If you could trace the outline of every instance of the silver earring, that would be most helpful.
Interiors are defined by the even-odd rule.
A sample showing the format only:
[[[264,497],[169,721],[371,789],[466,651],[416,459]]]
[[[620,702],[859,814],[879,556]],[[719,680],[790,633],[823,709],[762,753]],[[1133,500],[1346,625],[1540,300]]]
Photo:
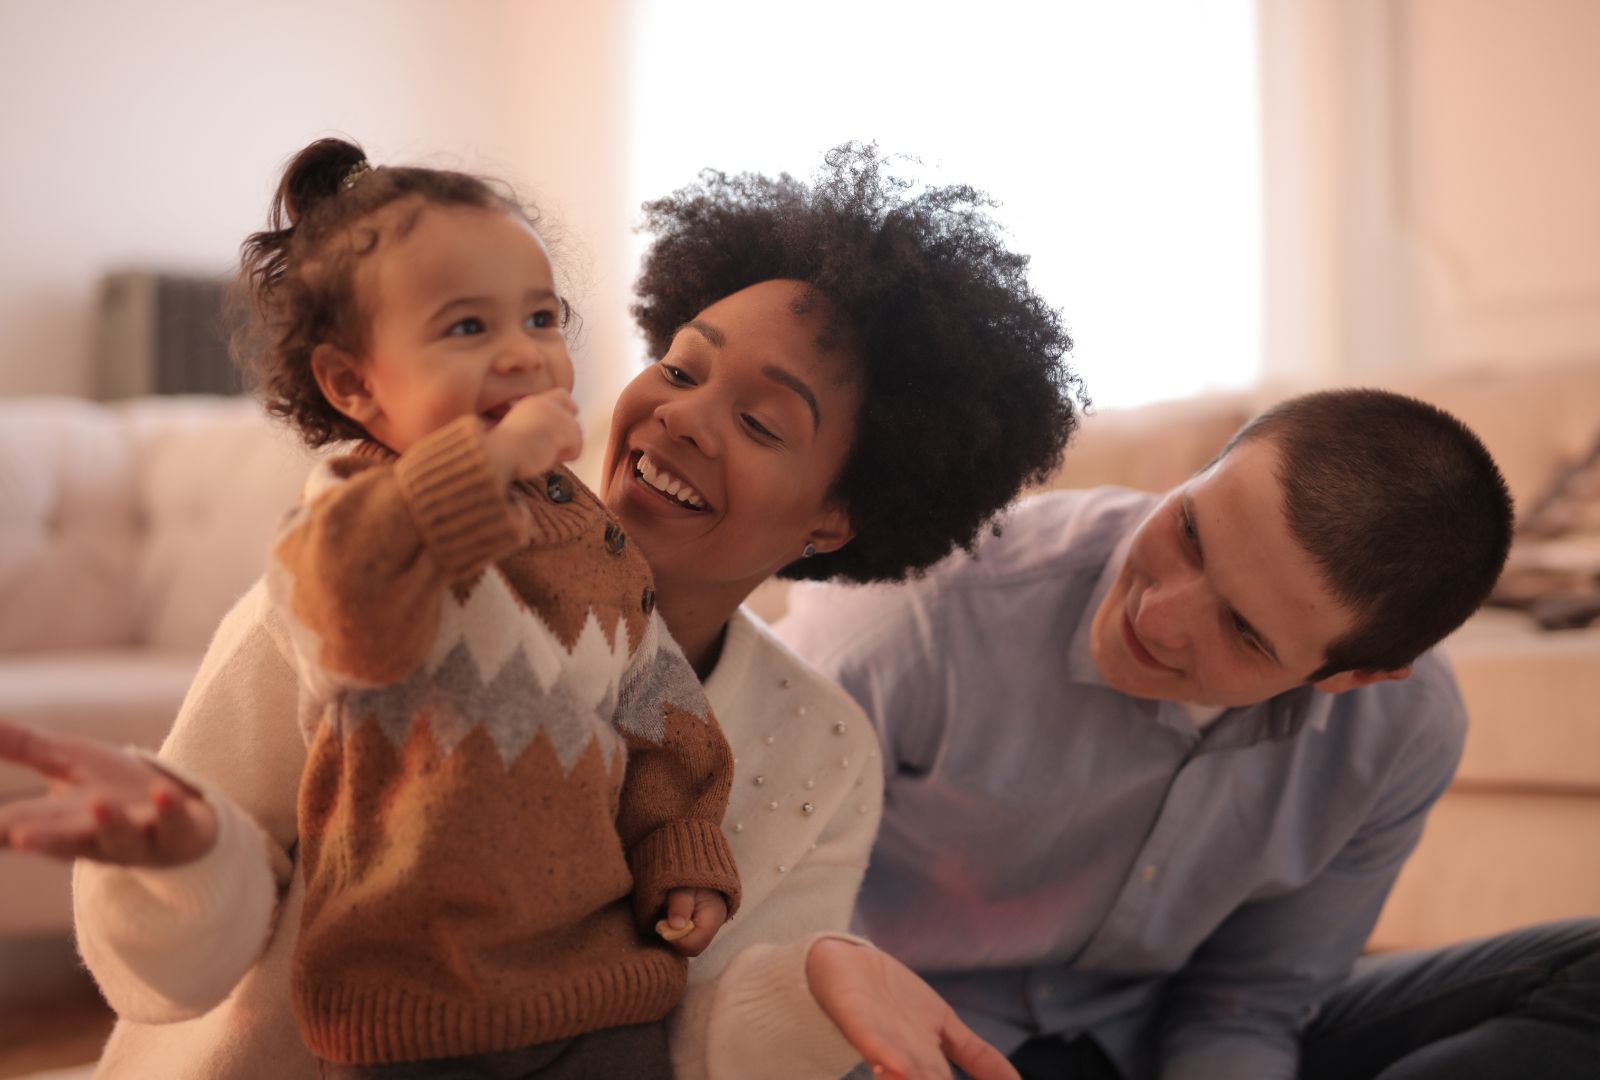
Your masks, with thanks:
[[[804,547],[801,553],[803,558],[810,558],[816,554],[816,549],[813,543],[807,542]]]

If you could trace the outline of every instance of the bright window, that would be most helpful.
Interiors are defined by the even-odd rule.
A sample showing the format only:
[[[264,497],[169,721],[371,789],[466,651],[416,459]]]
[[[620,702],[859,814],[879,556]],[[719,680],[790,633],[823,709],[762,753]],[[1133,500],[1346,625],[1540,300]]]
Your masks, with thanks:
[[[920,157],[919,179],[973,184],[996,197],[1015,249],[1031,256],[1033,287],[1063,311],[1075,339],[1075,362],[1098,406],[1122,406],[1252,383],[1261,371],[1261,184],[1254,0],[1065,0],[1055,3],[829,0],[783,5],[741,0],[637,0],[632,183],[635,204],[683,185],[702,167],[811,175],[826,148],[849,139],[876,140],[884,151]]]

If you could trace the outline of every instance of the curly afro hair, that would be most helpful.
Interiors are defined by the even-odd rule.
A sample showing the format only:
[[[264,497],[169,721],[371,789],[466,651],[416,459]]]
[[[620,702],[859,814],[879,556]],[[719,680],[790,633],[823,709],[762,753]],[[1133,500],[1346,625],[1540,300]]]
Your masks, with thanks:
[[[638,301],[631,310],[655,359],[665,355],[675,332],[709,305],[750,285],[773,279],[802,280],[828,299],[851,348],[864,398],[853,443],[830,494],[848,510],[856,536],[839,550],[790,563],[779,575],[793,579],[893,581],[917,574],[959,547],[970,550],[980,530],[1026,486],[1052,474],[1088,400],[1067,359],[1072,343],[1059,314],[1032,291],[1026,279],[1027,257],[1007,250],[987,196],[967,186],[919,187],[890,173],[875,145],[848,143],[831,150],[816,181],[705,170],[696,183],[644,206],[643,231],[654,236],[635,287]]]

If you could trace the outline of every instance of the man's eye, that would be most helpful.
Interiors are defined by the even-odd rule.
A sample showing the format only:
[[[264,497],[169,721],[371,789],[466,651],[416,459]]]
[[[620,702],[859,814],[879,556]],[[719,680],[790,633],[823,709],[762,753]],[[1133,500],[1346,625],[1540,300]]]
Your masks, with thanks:
[[[483,334],[487,328],[482,319],[475,317],[466,317],[452,324],[445,333],[450,336],[461,336]]]

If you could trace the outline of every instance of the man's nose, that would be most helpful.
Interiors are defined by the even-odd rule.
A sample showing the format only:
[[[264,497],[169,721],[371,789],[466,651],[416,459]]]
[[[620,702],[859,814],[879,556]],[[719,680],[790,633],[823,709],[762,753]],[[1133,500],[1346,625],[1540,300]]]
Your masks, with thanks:
[[[1179,650],[1188,644],[1192,636],[1197,605],[1197,581],[1192,578],[1165,578],[1148,586],[1140,596],[1137,609],[1132,616],[1135,631],[1142,641],[1169,650]]]

